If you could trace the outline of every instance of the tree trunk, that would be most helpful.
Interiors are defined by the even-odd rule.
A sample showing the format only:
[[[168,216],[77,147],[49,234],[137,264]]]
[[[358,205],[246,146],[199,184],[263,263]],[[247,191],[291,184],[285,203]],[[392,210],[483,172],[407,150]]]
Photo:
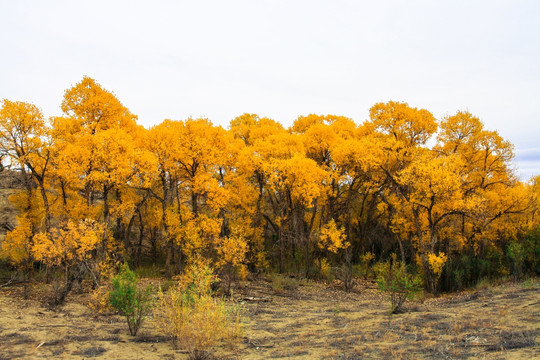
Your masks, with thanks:
[[[48,234],[50,231],[51,224],[51,220],[50,209],[48,199],[44,185],[43,179],[41,178],[39,179],[38,180],[38,184],[44,205],[45,215],[45,220],[44,224],[45,230]]]

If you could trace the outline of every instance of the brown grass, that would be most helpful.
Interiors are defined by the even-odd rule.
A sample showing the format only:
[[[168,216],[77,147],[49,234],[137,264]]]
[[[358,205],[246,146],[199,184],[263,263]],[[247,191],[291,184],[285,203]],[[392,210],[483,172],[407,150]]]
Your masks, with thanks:
[[[367,281],[349,293],[325,284],[303,281],[295,288],[275,294],[269,281],[252,282],[245,290],[235,292],[237,301],[243,301],[248,319],[248,326],[245,339],[239,350],[233,352],[222,346],[215,355],[221,359],[280,359],[284,358],[305,359],[460,359],[480,358],[493,359],[531,359],[540,357],[540,283],[536,281],[525,289],[521,284],[508,283],[498,287],[433,298],[406,306],[413,311],[398,315],[389,315],[389,301]],[[11,286],[0,290],[0,359],[31,358],[45,358],[186,359],[188,355],[183,349],[175,350],[168,339],[154,329],[150,318],[137,337],[129,336],[123,318],[107,313],[95,316],[86,305],[89,294],[73,295],[68,300],[68,304],[56,311],[41,308],[39,299],[22,301],[22,289]]]

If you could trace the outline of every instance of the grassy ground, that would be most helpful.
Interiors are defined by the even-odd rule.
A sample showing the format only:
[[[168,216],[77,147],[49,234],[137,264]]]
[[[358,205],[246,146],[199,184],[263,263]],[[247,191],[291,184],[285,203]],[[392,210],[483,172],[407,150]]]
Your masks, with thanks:
[[[322,283],[289,281],[276,287],[276,281],[258,280],[235,292],[235,300],[244,303],[247,326],[244,341],[237,350],[216,349],[217,358],[236,359],[262,359],[277,358],[314,359],[466,359],[470,358],[495,359],[531,359],[540,357],[540,283],[536,280],[520,283],[511,283],[474,290],[450,296],[443,296],[409,304],[407,313],[389,316],[387,299],[369,282],[361,283],[350,293]],[[124,320],[120,316],[109,314],[97,316],[85,305],[88,301],[88,294],[70,295],[67,305],[55,311],[43,308],[38,300],[22,300],[22,289],[16,286],[0,288],[0,359],[31,358],[43,358],[186,359],[187,353],[173,349],[170,341],[155,331],[149,318],[136,338],[129,336]],[[33,290],[34,298],[39,298],[40,288]]]

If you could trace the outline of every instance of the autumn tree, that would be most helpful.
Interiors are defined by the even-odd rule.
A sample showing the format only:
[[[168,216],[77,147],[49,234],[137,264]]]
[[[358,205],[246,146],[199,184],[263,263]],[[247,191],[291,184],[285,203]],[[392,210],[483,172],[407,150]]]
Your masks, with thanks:
[[[19,167],[23,174],[30,173],[36,184],[40,193],[44,212],[43,223],[43,231],[49,231],[51,224],[51,216],[46,184],[50,159],[50,144],[49,129],[41,112],[35,105],[22,102],[14,102],[4,99],[0,111],[0,144],[4,153],[8,156],[11,164]]]
[[[222,230],[223,220],[221,215],[229,195],[224,187],[224,165],[228,155],[226,133],[222,128],[213,126],[207,119],[189,119],[185,121],[166,121],[151,129],[151,141],[148,147],[158,159],[158,174],[161,186],[159,192],[155,194],[162,204],[162,216],[163,236],[167,244],[167,266],[172,267],[175,255],[178,259],[177,264],[181,269],[184,264],[199,255],[211,252]]]
[[[470,249],[477,255],[485,256],[487,249],[505,245],[499,243],[504,239],[515,238],[520,230],[520,221],[515,221],[515,217],[528,211],[527,195],[524,189],[512,173],[513,148],[511,144],[503,139],[497,132],[484,130],[482,122],[470,113],[461,111],[444,119],[441,123],[441,130],[435,150],[445,154],[453,154],[460,159],[461,166],[460,170],[461,186],[464,197],[463,215],[456,224],[454,229],[455,233],[465,239],[465,249]]]
[[[104,89],[91,78],[84,77],[82,81],[66,91],[61,107],[66,116],[54,119],[53,130],[58,157],[56,163],[56,177],[61,185],[65,203],[72,202],[75,207],[82,210],[79,218],[99,218],[105,225],[103,236],[103,246],[108,246],[109,230],[112,224],[111,217],[111,200],[117,206],[126,208],[126,204],[121,204],[121,193],[131,186],[139,186],[150,181],[147,174],[152,173],[153,159],[150,153],[144,151],[141,145],[136,146],[143,130],[136,124],[136,117],[110,92]],[[81,193],[86,204],[82,204],[78,199]],[[67,193],[70,189],[75,190],[68,199]],[[100,205],[96,203],[97,195],[102,201]]]
[[[437,282],[441,274],[443,265],[447,258],[445,251],[451,247],[459,246],[460,237],[448,238],[444,235],[452,231],[450,217],[462,214],[465,210],[459,172],[459,160],[453,156],[436,156],[436,152],[426,151],[423,155],[419,156],[406,168],[399,172],[396,178],[402,195],[402,203],[396,206],[398,219],[396,221],[403,225],[394,227],[394,231],[400,232],[410,228],[413,232],[414,245],[418,252],[417,256],[423,270],[427,286],[432,293],[437,291]],[[457,241],[459,244],[452,244],[451,241]],[[448,242],[444,247],[442,241]]]
[[[487,273],[501,275],[524,266],[518,260],[534,253],[524,242],[538,225],[538,181],[523,185],[513,172],[513,145],[494,131],[486,130],[479,118],[463,110],[437,121],[429,111],[393,101],[373,105],[368,120],[359,125],[345,116],[310,114],[298,117],[288,129],[272,119],[246,113],[231,120],[228,131],[206,119],[165,120],[149,129],[137,125],[137,117],[110,92],[88,76],[65,91],[61,107],[64,115],[46,120],[35,105],[3,99],[0,111],[0,156],[4,166],[18,170],[27,181],[25,189],[10,198],[20,211],[17,227],[7,234],[2,254],[19,266],[31,269],[35,259],[49,268],[62,269],[67,279],[89,275],[97,285],[103,264],[121,259],[139,263],[147,256],[158,263],[163,257],[167,275],[174,275],[201,259],[215,267],[229,292],[233,281],[273,265],[281,272],[292,271],[313,276],[314,264],[346,265],[348,272],[369,253],[369,259],[385,262],[392,253],[401,254],[401,264],[409,263],[408,269],[422,274],[428,291],[452,288],[452,281],[469,284]],[[454,279],[463,278],[463,269],[474,263],[476,267],[466,282]]]
[[[8,233],[2,245],[2,253],[28,277],[32,271],[32,265],[34,258],[31,249],[34,242],[34,236],[42,232],[48,233],[51,228],[51,213],[49,199],[49,167],[51,158],[49,129],[42,113],[35,105],[22,102],[15,102],[4,99],[0,111],[0,146],[4,159],[11,168],[21,172],[25,190],[20,190],[18,194],[12,195],[11,200],[20,212],[17,218],[17,227]],[[27,287],[25,283],[25,297],[27,294]],[[36,194],[36,187],[39,195]]]
[[[63,303],[66,297],[71,290],[74,283],[82,280],[84,274],[90,274],[96,277],[97,275],[92,268],[93,253],[101,242],[101,235],[104,230],[102,225],[91,219],[76,223],[70,220],[65,226],[55,228],[49,233],[40,233],[35,236],[31,251],[37,261],[41,261],[50,266],[62,267],[64,277],[64,285],[53,294],[50,305],[58,305]],[[94,278],[95,284],[99,283],[98,279]]]

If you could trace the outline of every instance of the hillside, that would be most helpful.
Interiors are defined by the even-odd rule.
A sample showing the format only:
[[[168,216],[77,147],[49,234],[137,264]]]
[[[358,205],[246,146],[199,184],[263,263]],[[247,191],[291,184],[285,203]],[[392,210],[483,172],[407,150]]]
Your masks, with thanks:
[[[17,211],[14,206],[10,203],[9,198],[12,195],[17,191],[24,188],[24,178],[20,172],[13,171],[4,169],[5,170],[0,171],[0,246],[6,234],[6,232],[12,229],[16,226],[16,221]]]

